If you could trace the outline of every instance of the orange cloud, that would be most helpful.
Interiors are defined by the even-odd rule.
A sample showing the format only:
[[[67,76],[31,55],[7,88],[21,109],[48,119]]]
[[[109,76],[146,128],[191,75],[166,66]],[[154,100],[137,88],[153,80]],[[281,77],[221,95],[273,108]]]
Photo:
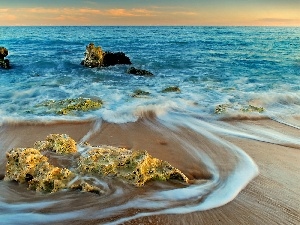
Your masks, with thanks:
[[[128,10],[126,9],[120,8],[118,9],[110,9],[106,11],[107,13],[107,15],[118,17],[129,17],[146,16],[153,16],[154,14],[154,12],[146,9],[132,9]]]

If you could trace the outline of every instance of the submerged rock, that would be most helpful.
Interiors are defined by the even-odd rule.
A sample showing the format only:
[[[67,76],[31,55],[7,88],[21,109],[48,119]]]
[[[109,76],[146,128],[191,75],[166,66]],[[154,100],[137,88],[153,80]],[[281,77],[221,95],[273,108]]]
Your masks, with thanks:
[[[4,59],[8,54],[8,50],[4,47],[0,47],[0,67],[5,69],[9,69],[10,67],[9,61],[8,59]]]
[[[147,181],[154,180],[160,180],[165,181],[170,179],[174,179],[188,183],[188,178],[179,170],[171,166],[168,162],[160,160],[151,156],[145,151],[132,151],[124,148],[120,148],[109,146],[97,147],[87,146],[91,149],[82,156],[71,158],[76,161],[72,163],[73,167],[67,168],[56,167],[49,162],[49,158],[41,153],[45,151],[50,151],[58,154],[54,157],[62,157],[62,154],[78,154],[75,141],[66,134],[50,134],[45,141],[39,141],[35,143],[35,148],[15,148],[10,150],[6,155],[7,160],[6,169],[4,180],[9,181],[16,181],[20,183],[27,183],[29,189],[43,192],[52,193],[64,189],[73,189],[100,194],[102,193],[102,189],[85,181],[82,175],[96,175],[102,177],[106,176],[119,178],[128,183],[137,186],[143,186]]]
[[[150,92],[144,91],[140,89],[136,89],[138,90],[135,90],[133,94],[130,96],[134,97],[139,98],[145,97],[150,95]]]
[[[137,69],[134,67],[130,67],[127,71],[128,74],[130,74],[142,76],[152,76],[154,75],[150,72],[146,70],[138,69]]]
[[[98,99],[83,98],[79,97],[81,98],[68,99],[60,100],[54,101],[56,100],[51,100],[45,101],[35,106],[39,107],[43,106],[47,107],[50,111],[54,111],[55,113],[60,114],[66,115],[71,113],[75,111],[84,111],[95,110],[101,108],[103,104],[102,100]]]
[[[241,107],[241,111],[246,112],[256,112],[261,113],[265,111],[266,110],[262,107],[259,107],[251,105],[247,105],[249,106],[246,106],[242,108]]]
[[[221,105],[217,105],[215,108],[215,112],[214,110],[215,114],[221,114],[225,112],[226,112],[226,110],[229,105],[227,104],[219,104]]]
[[[239,112],[248,113],[255,112],[262,113],[266,110],[262,107],[259,107],[251,105],[243,106],[242,106],[238,104],[220,104],[215,107],[215,114],[223,114],[227,112]]]
[[[81,157],[79,161],[79,165],[78,169],[85,174],[93,173],[102,176],[115,176],[124,180],[127,182],[136,186],[143,186],[147,181],[152,180],[159,180],[166,181],[164,180],[174,179],[186,182],[188,182],[188,178],[179,170],[171,166],[168,162],[160,160],[151,156],[145,151],[133,151],[123,148],[117,148],[110,146],[106,146],[101,148],[94,148],[88,152],[86,157]]]
[[[131,64],[131,62],[129,58],[122,52],[113,53],[111,52],[105,51],[104,52],[100,46],[96,46],[92,43],[90,43],[86,48],[85,57],[81,64],[87,67],[92,67],[90,68],[97,67],[103,67],[112,66],[118,64]]]
[[[172,86],[168,87],[162,90],[163,93],[170,92],[181,92],[180,88],[177,86]]]

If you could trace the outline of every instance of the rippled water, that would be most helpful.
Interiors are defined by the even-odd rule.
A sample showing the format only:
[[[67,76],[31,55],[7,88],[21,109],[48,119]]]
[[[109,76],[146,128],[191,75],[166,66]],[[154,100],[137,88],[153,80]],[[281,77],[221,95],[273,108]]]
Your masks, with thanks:
[[[0,37],[0,44],[9,49],[9,56],[13,69],[5,71],[1,70],[0,83],[1,87],[0,100],[2,121],[8,118],[19,119],[23,117],[43,119],[50,116],[35,108],[36,104],[49,99],[60,99],[78,97],[101,97],[105,103],[105,108],[81,116],[92,116],[101,117],[114,122],[124,122],[136,120],[140,111],[152,109],[162,111],[167,111],[171,109],[191,110],[202,115],[209,115],[213,113],[215,105],[226,103],[237,105],[247,105],[251,101],[258,101],[258,105],[265,107],[268,115],[279,114],[297,114],[299,110],[300,99],[299,90],[300,56],[300,28],[229,27],[0,27],[1,34],[6,34]],[[137,77],[126,74],[128,66],[120,65],[107,68],[93,69],[81,67],[80,63],[84,56],[85,46],[91,42],[100,45],[104,50],[113,52],[122,51],[128,55],[135,67],[151,71],[156,76],[149,78]],[[131,95],[136,88],[152,93],[148,99],[133,99]],[[182,92],[165,94],[160,91],[169,86],[179,86]]]
[[[0,220],[12,224],[20,224],[69,221],[90,221],[117,224],[136,218],[152,215],[163,214],[186,213],[211,209],[225,204],[233,199],[259,172],[255,163],[243,150],[222,138],[225,135],[279,144],[300,146],[297,137],[266,128],[242,125],[234,126],[223,121],[239,121],[239,119],[254,119],[269,118],[299,130],[300,124],[298,119],[300,106],[300,37],[300,28],[234,27],[0,27],[0,46],[5,46],[9,51],[8,57],[12,66],[12,70],[0,70],[0,119],[2,124],[0,133],[1,147],[0,157],[3,173],[5,162],[5,152],[13,147],[25,147],[27,130],[22,134],[22,123],[26,122],[28,128],[33,134],[32,140],[40,140],[42,133],[48,134],[54,131],[51,127],[51,121],[83,121],[88,119],[94,121],[94,125],[86,130],[78,128],[79,141],[92,141],[95,136],[95,143],[110,144],[105,142],[105,137],[114,137],[114,143],[128,145],[134,149],[136,145],[162,157],[167,156],[194,180],[192,186],[175,183],[152,183],[146,187],[138,190],[118,181],[87,176],[106,191],[101,197],[77,192],[60,192],[49,196],[29,191],[21,185],[0,181]],[[121,51],[131,58],[134,67],[152,71],[154,77],[138,77],[127,74],[128,65],[119,65],[106,68],[85,68],[79,64],[84,56],[85,46],[92,41],[107,51]],[[63,116],[50,113],[36,105],[46,100],[57,100],[80,97],[102,98],[104,106],[99,110]],[[132,98],[132,92],[137,89],[151,92],[150,96],[143,98]],[[244,112],[240,109],[249,105],[265,108],[264,112]],[[181,93],[163,93],[162,90],[169,86],[179,86]],[[219,115],[215,113],[215,107],[220,104],[228,105],[226,113]],[[156,152],[154,143],[160,138],[169,143],[166,147],[160,146]],[[209,172],[212,177],[201,177],[201,167]],[[42,132],[34,124],[46,124]],[[7,126],[17,127],[16,131],[9,133]],[[103,127],[102,121],[110,122],[109,128]],[[115,129],[113,123],[118,123]]]

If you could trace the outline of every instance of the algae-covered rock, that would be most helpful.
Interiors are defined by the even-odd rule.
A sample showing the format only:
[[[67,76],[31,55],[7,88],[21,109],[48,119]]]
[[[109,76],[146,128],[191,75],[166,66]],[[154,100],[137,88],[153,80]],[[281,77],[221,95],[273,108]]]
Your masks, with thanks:
[[[84,111],[95,110],[101,108],[103,104],[102,100],[98,99],[83,98],[79,97],[79,98],[68,99],[58,100],[51,100],[45,101],[35,106],[39,107],[43,106],[48,108],[51,112],[54,111],[55,113],[65,115],[70,114],[73,112],[80,111]]]
[[[251,105],[247,105],[249,106],[242,107],[241,110],[241,111],[246,112],[256,112],[261,113],[265,111],[266,110],[262,107],[259,107]]]
[[[46,141],[39,141],[35,143],[35,148],[15,148],[10,150],[6,155],[7,159],[6,172],[4,180],[9,181],[16,181],[20,183],[28,183],[28,188],[34,190],[42,192],[51,193],[64,189],[73,189],[100,194],[102,193],[102,189],[94,185],[90,184],[81,177],[96,175],[103,177],[116,177],[136,186],[141,186],[150,180],[164,180],[174,179],[188,183],[188,178],[179,170],[171,166],[168,162],[160,160],[151,156],[145,151],[133,151],[123,148],[119,148],[110,146],[96,147],[89,146],[90,150],[85,154],[71,159],[75,161],[72,168],[63,168],[55,166],[49,163],[49,158],[41,153],[45,151],[51,151],[57,153],[56,158],[64,154],[74,154],[77,152],[76,147],[76,142],[65,134],[52,134],[47,136]]]
[[[220,104],[215,107],[215,114],[222,114],[226,112],[242,112],[247,113],[256,112],[261,113],[265,111],[266,110],[262,107],[253,106],[253,105],[242,106],[238,104],[232,105],[234,104]]]
[[[75,174],[66,168],[62,168],[56,167],[50,164],[47,157],[41,154],[39,150],[31,148],[16,148],[9,151],[6,156],[7,158],[5,180],[14,180],[20,183],[28,182],[29,189],[45,192],[55,192],[68,187],[68,183],[75,177]]]
[[[121,148],[117,148],[109,146],[101,148],[94,148],[87,153],[87,156],[80,158],[78,170],[85,174],[93,173],[102,176],[115,176],[124,180],[136,186],[140,186],[144,185],[147,181],[152,180],[163,180],[176,179],[181,181],[188,182],[188,178],[179,170],[171,166],[168,162],[160,160],[151,156],[145,151],[132,151],[127,149]]]
[[[127,71],[128,74],[131,74],[141,76],[153,76],[153,73],[149,72],[150,71],[139,69],[134,68],[136,67],[130,67]]]
[[[96,46],[92,43],[90,43],[86,48],[85,57],[81,64],[87,67],[92,67],[90,68],[97,67],[105,67],[114,65],[119,64],[131,64],[130,59],[122,52],[113,53],[111,52],[106,51],[106,52],[102,50],[102,48],[98,46]]]
[[[34,147],[39,150],[41,151],[45,151],[47,150],[55,152],[60,154],[75,153],[77,152],[76,142],[66,134],[51,134],[46,137],[46,141],[38,141],[34,143]]]
[[[138,90],[135,90],[133,94],[130,96],[138,98],[145,97],[150,95],[150,92],[144,91],[140,89],[136,89]]]
[[[170,92],[181,92],[180,88],[177,86],[172,86],[168,87],[162,90],[163,93]]]

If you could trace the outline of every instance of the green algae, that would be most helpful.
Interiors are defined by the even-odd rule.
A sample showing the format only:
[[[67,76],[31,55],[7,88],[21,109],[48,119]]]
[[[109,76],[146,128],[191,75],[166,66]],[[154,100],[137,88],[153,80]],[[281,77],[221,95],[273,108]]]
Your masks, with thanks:
[[[103,105],[103,101],[99,99],[81,98],[80,96],[79,98],[75,98],[59,100],[47,100],[35,106],[38,107],[44,107],[48,108],[49,111],[64,115],[71,114],[72,112],[81,111],[86,111],[95,110],[101,108]]]

